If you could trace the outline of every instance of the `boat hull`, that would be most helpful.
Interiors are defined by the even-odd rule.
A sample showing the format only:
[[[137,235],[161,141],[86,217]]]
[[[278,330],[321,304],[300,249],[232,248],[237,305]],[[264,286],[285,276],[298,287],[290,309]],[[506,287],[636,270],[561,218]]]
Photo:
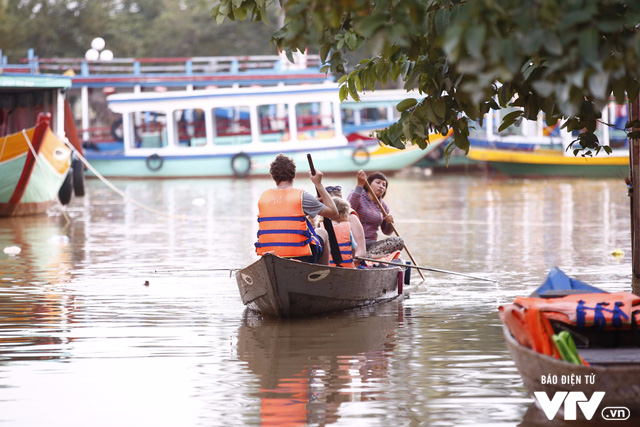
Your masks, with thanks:
[[[254,263],[236,273],[236,278],[242,301],[248,308],[265,316],[283,318],[316,316],[328,313],[348,310],[392,300],[398,297],[398,283],[401,279],[401,267],[360,269],[351,269],[299,262],[278,257],[267,253]]]
[[[542,152],[472,148],[469,152],[468,157],[477,162],[485,163],[492,168],[507,176],[520,177],[587,177],[591,178],[614,177],[620,177],[628,175],[629,161],[628,155],[602,155],[595,157],[586,157],[566,155],[561,151],[540,151]]]
[[[25,131],[12,134],[2,138],[4,148],[0,160],[0,217],[32,215],[43,213],[58,200],[58,192],[69,170],[70,164],[71,151],[50,129],[47,122]]]
[[[388,172],[398,171],[415,164],[444,142],[446,137],[434,137],[425,151],[414,145],[402,150],[377,144],[369,145],[338,145],[324,146],[318,141],[295,149],[282,145],[268,151],[237,151],[218,153],[208,153],[189,155],[160,155],[160,157],[146,156],[126,156],[122,154],[95,153],[87,152],[86,158],[99,174],[107,178],[124,178],[133,179],[156,178],[168,179],[173,178],[249,177],[260,177],[269,176],[270,164],[278,153],[282,152],[292,157],[297,165],[305,165],[307,152],[312,154],[315,166],[324,173],[336,174],[357,172],[361,169]],[[90,169],[87,175],[96,176]]]
[[[600,407],[613,406],[638,407],[640,403],[640,363],[628,363],[615,366],[595,365],[588,366],[572,364],[534,351],[519,344],[512,335],[507,327],[503,325],[503,329],[508,347],[517,368],[527,389],[532,395],[536,392],[546,392],[551,399],[554,393],[565,391],[580,391],[589,397],[595,391],[605,391],[605,395]],[[581,384],[563,383],[562,378],[573,378],[581,378]],[[547,381],[542,382],[543,378],[549,378],[549,376],[558,378],[555,385]],[[594,379],[593,384],[584,380],[588,377]]]

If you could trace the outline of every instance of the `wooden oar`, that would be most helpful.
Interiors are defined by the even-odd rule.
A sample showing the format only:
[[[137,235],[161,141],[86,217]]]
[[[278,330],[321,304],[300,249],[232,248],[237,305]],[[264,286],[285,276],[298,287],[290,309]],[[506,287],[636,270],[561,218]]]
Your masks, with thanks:
[[[497,283],[499,282],[496,280],[474,276],[461,273],[443,270],[421,266],[413,265],[401,264],[397,262],[389,261],[385,261],[371,258],[355,257],[357,259],[366,261],[399,266],[405,266],[417,269],[420,273],[420,270],[424,270],[437,272],[441,273],[457,275],[470,278]]]
[[[332,223],[332,219],[324,217],[323,220],[323,224],[326,231],[327,231],[331,256],[336,266],[341,266],[343,259],[340,250],[339,246]],[[307,153],[307,157],[310,169],[312,175],[316,175],[316,171],[312,159],[311,154]],[[317,192],[319,196],[319,194],[316,187]]]
[[[374,200],[378,205],[384,217],[388,215],[386,211],[380,201],[376,195],[373,191],[368,181],[365,180],[365,187],[368,192],[373,196]],[[414,265],[417,264],[405,243],[404,248]],[[400,236],[398,232],[393,223],[388,223],[391,225],[392,229],[399,238]],[[418,271],[423,280],[426,280],[425,277],[419,268]]]

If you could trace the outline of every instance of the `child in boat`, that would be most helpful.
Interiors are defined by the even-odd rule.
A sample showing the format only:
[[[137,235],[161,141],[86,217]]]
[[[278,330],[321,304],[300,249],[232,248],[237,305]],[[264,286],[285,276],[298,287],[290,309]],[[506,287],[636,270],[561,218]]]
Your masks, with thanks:
[[[341,266],[349,268],[353,268],[361,263],[359,260],[355,260],[354,257],[364,257],[366,253],[364,245],[357,243],[353,235],[352,218],[359,222],[356,216],[351,215],[352,210],[350,205],[347,201],[340,197],[334,197],[333,200],[338,212],[338,219],[333,221],[333,226],[343,259]],[[331,258],[330,264],[334,264]]]
[[[351,231],[355,244],[354,248],[356,257],[365,257],[367,256],[364,230],[359,218],[358,213],[349,205],[349,222],[351,227]],[[342,195],[342,186],[327,186],[326,189],[330,196],[334,198],[334,202],[338,198],[341,200],[345,200]],[[356,260],[356,266],[365,264],[365,261]]]

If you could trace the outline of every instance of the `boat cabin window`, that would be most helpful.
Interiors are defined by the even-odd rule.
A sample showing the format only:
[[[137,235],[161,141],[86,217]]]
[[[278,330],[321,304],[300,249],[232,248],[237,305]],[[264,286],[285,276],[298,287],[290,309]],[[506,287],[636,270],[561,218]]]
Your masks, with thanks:
[[[623,147],[628,145],[627,134],[624,129],[628,120],[628,103],[622,104],[616,104],[615,102],[611,102],[606,109],[607,117],[605,121],[605,116],[603,113],[603,121],[610,123],[612,125],[609,129],[609,139],[611,147]]]
[[[167,132],[167,118],[165,112],[149,111],[144,111],[135,115],[135,123],[136,121],[135,132],[136,137],[134,141],[135,147],[133,148],[156,148],[165,147],[168,145]]]
[[[276,143],[288,141],[290,137],[288,114],[288,104],[272,104],[270,105],[262,105],[258,106],[259,124],[259,141],[266,143]]]
[[[236,107],[214,108],[211,113],[213,122],[214,134],[214,144],[219,145],[234,145],[251,143],[250,110],[248,106],[240,106]]]
[[[55,115],[56,109],[54,103],[55,95],[55,91],[38,89],[37,91],[29,91],[17,90],[13,93],[9,92],[3,93],[0,99],[0,134],[4,135],[19,132],[23,129],[32,127],[36,124],[38,113],[45,112],[51,113],[51,127],[56,121]]]
[[[369,124],[373,125],[378,123],[382,124],[388,122],[395,122],[400,118],[400,114],[394,106],[379,106],[375,107],[359,108],[356,109],[343,107],[343,124],[359,126]]]
[[[313,102],[311,103],[301,103],[296,105],[297,131],[299,140],[331,138],[335,136],[335,120],[333,112],[333,103],[329,102]]]
[[[204,111],[200,109],[186,109],[184,110],[178,110],[174,111],[174,118],[175,128],[177,132],[177,140],[180,146],[189,147],[194,147],[206,145],[206,131]]]

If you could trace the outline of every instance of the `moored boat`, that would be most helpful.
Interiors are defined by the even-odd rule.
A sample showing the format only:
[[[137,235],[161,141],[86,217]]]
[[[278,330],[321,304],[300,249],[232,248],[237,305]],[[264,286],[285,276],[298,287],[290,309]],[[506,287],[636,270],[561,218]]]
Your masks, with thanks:
[[[500,307],[500,315],[507,344],[516,366],[528,391],[541,403],[540,399],[546,401],[542,393],[551,401],[558,392],[582,392],[581,400],[589,400],[595,395],[594,402],[605,420],[610,415],[602,411],[608,407],[624,407],[632,417],[640,417],[640,339],[637,332],[637,322],[640,315],[640,298],[628,292],[609,293],[571,278],[554,267],[546,282],[527,298],[519,297],[511,304]],[[572,350],[557,342],[562,331],[567,331],[576,347]],[[543,408],[548,418],[552,420],[555,413],[549,407]],[[591,419],[594,413],[584,413],[586,419]]]
[[[514,124],[503,130],[499,130],[503,116],[516,110],[489,111],[486,116],[481,128],[478,124],[470,133],[470,147],[468,158],[503,175],[513,177],[623,177],[628,175],[629,157],[627,136],[623,129],[627,120],[626,110],[612,103],[602,110],[602,121],[614,123],[611,127],[599,123],[596,129],[596,134],[601,145],[612,150],[608,155],[602,148],[598,154],[594,152],[574,154],[574,149],[579,148],[578,143],[571,145],[577,138],[576,134],[561,129],[560,122],[553,126],[547,126],[541,114],[537,121],[524,120],[519,124]]]
[[[64,96],[61,92],[71,86],[71,79],[63,76],[6,72],[0,75],[0,216],[15,216],[39,214],[45,212],[50,206],[58,201],[58,196],[68,175],[71,162],[71,151],[60,138],[65,135],[66,121]]]
[[[359,269],[353,269],[306,263],[279,257],[272,254],[265,254],[257,261],[236,273],[236,279],[242,301],[248,308],[265,316],[285,318],[316,316],[334,312],[349,310],[395,299],[402,293],[403,267],[387,267]]]
[[[0,189],[0,216],[17,216],[38,214],[44,212],[55,203],[58,197],[58,193],[67,175],[70,165],[71,150],[49,129],[49,116],[41,116],[36,126],[4,137],[0,157],[0,175],[2,182]]]
[[[124,146],[122,151],[87,150],[86,158],[98,173],[108,178],[180,178],[268,176],[270,163],[275,155],[282,152],[290,156],[297,162],[304,162],[307,153],[312,153],[317,168],[325,173],[352,173],[361,169],[394,172],[416,163],[449,137],[441,135],[431,134],[427,150],[411,145],[402,150],[382,145],[374,138],[360,139],[351,143],[344,135],[337,85],[333,84],[179,91],[160,93],[116,94],[109,97],[109,108],[123,117]]]
[[[628,175],[629,159],[627,149],[622,153],[617,152],[611,155],[602,152],[597,156],[589,157],[575,156],[562,150],[541,150],[531,151],[485,148],[474,148],[470,149],[468,157],[475,161],[488,164],[492,168],[507,176],[518,177],[583,177],[590,178],[613,177],[623,177]]]

